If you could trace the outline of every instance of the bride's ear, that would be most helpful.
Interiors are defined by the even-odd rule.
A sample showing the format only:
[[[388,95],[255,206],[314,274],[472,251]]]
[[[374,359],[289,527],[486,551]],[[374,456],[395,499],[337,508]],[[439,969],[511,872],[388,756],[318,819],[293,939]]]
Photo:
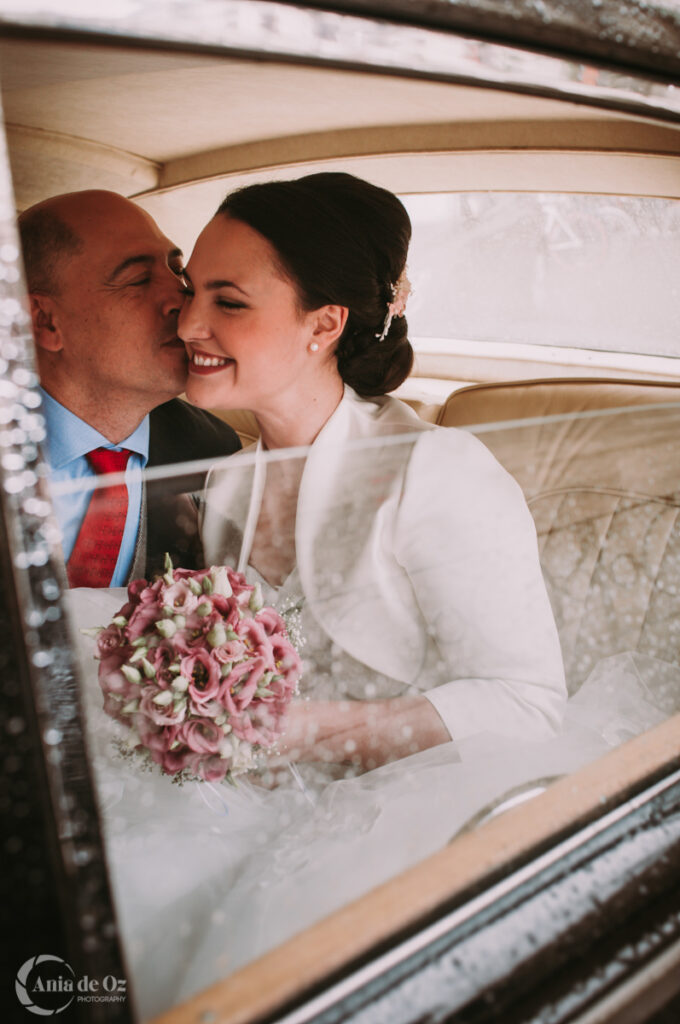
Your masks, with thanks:
[[[338,305],[326,305],[314,311],[314,318],[312,324],[312,342],[317,346],[313,351],[326,351],[334,347],[341,335],[347,322],[349,312],[347,307]]]

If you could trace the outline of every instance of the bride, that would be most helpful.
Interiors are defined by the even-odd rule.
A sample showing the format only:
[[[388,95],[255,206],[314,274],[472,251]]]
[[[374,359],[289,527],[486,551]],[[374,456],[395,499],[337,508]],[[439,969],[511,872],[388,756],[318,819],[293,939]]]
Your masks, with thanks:
[[[351,761],[362,769],[484,731],[534,739],[546,738],[559,726],[565,691],[559,643],[540,569],[534,525],[519,488],[479,441],[466,433],[427,425],[389,393],[405,380],[413,361],[404,313],[409,288],[405,273],[411,222],[395,195],[347,174],[327,173],[248,187],[229,196],[199,238],[186,270],[187,288],[178,328],[189,353],[188,399],[200,407],[249,409],[257,419],[261,435],[253,460],[233,460],[212,472],[206,490],[201,532],[207,563],[235,565],[266,587],[269,600],[299,604],[317,662],[333,663],[333,673],[307,672],[306,697],[291,712],[284,747],[295,760]],[[277,459],[261,455],[304,448],[304,454]]]
[[[241,570],[283,614],[305,660],[300,699],[294,702],[273,768],[230,788],[190,782],[181,787],[111,755],[111,739],[121,727],[104,716],[96,681],[86,689],[87,720],[115,893],[135,992],[143,1015],[159,1012],[249,961],[331,911],[442,847],[479,808],[520,782],[572,770],[609,747],[596,728],[559,729],[566,698],[559,643],[539,565],[534,525],[517,484],[471,434],[426,424],[389,393],[407,377],[413,357],[406,326],[408,215],[394,195],[346,174],[317,174],[294,181],[251,186],[229,196],[199,238],[188,265],[186,297],[178,328],[190,354],[189,400],[205,408],[252,409],[261,430],[258,445],[212,469],[202,501],[202,534],[207,564],[227,563]],[[102,625],[124,601],[121,593],[71,592],[81,625]],[[604,704],[601,719],[610,725],[611,705]]]

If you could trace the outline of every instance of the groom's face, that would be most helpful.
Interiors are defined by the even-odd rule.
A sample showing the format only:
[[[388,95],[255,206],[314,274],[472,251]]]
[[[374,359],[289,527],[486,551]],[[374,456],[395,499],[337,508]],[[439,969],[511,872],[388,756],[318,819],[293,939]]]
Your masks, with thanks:
[[[81,241],[81,249],[56,268],[58,291],[55,316],[63,341],[61,371],[91,396],[129,395],[135,402],[143,395],[150,407],[177,395],[185,386],[187,367],[184,347],[177,337],[177,318],[181,300],[181,252],[164,236],[151,217],[128,200],[111,192],[90,192],[66,197],[59,213]]]

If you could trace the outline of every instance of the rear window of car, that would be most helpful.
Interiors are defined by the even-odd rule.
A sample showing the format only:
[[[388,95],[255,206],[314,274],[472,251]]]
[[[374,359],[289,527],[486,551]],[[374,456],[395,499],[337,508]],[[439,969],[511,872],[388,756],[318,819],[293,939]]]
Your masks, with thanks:
[[[680,261],[680,200],[644,196],[483,191],[402,195],[414,225],[409,267],[414,290],[409,305],[409,325],[416,350],[447,353],[458,341],[493,342],[566,347],[670,357],[679,356],[680,318],[680,286],[676,269]]]

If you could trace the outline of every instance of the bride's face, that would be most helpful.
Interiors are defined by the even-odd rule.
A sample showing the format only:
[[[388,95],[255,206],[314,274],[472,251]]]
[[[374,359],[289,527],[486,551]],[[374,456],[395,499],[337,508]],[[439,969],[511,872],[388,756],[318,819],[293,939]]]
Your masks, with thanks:
[[[178,333],[185,343],[189,356],[189,373],[186,389],[188,400],[201,407],[244,408],[257,412],[271,404],[304,376],[309,359],[308,348],[313,332],[313,316],[300,311],[295,288],[277,269],[275,250],[261,234],[242,222],[219,214],[208,224],[199,237],[187,266],[188,287],[179,319]]]

